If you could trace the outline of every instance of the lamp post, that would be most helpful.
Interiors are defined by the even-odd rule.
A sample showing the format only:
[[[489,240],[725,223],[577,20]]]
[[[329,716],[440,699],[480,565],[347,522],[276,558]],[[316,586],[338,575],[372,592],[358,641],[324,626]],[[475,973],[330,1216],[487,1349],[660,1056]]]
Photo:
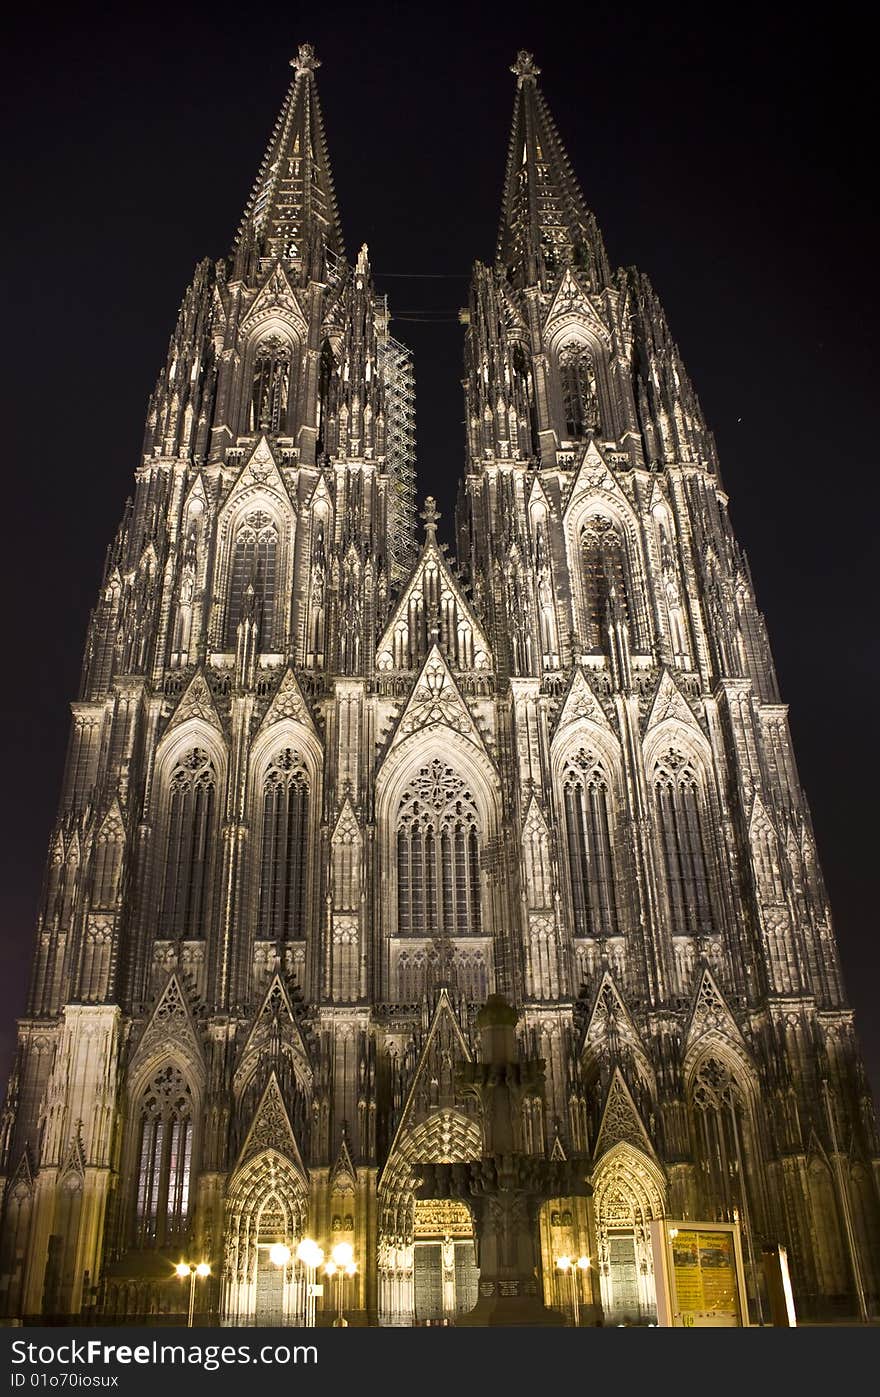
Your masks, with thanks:
[[[589,1257],[582,1255],[575,1260],[567,1255],[562,1255],[557,1260],[557,1268],[564,1274],[569,1276],[570,1283],[574,1326],[579,1327],[578,1271],[585,1272],[590,1268],[591,1263]]]
[[[348,1323],[343,1314],[343,1290],[346,1277],[354,1277],[357,1271],[357,1266],[353,1259],[353,1250],[350,1244],[342,1242],[333,1247],[330,1258],[325,1267],[325,1274],[331,1279],[336,1276],[337,1314],[333,1322],[333,1327],[348,1327]]]
[[[187,1327],[193,1327],[194,1311],[195,1288],[196,1278],[204,1279],[210,1276],[211,1272],[209,1264],[203,1261],[198,1263],[182,1261],[175,1268],[177,1276],[182,1280],[189,1276],[190,1282]]]
[[[316,1299],[317,1289],[315,1279],[317,1270],[324,1261],[324,1251],[314,1240],[305,1237],[299,1244],[296,1255],[303,1266],[306,1274],[306,1289],[305,1322],[306,1327],[315,1327],[316,1317]]]

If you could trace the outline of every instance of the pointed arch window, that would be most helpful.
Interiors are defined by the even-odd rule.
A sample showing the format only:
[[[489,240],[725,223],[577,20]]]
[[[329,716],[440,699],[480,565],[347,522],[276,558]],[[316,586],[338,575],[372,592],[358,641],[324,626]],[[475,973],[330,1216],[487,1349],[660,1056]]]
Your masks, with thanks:
[[[287,423],[291,373],[291,354],[289,345],[279,337],[271,337],[262,341],[257,347],[254,363],[249,430],[279,434],[284,433]]]
[[[563,345],[558,354],[558,361],[565,418],[565,429],[568,437],[574,439],[583,437],[600,429],[595,367],[591,350],[580,341],[574,340]]]
[[[317,452],[332,454],[336,444],[330,439],[329,428],[330,420],[335,407],[334,398],[334,379],[336,372],[336,363],[330,342],[325,340],[321,354],[319,367]]]
[[[262,823],[258,921],[260,938],[277,941],[299,939],[305,935],[309,785],[302,756],[288,746],[275,754],[263,778],[262,791]]]
[[[278,530],[272,518],[264,511],[255,511],[245,519],[236,532],[232,555],[226,625],[226,650],[234,650],[237,643],[237,629],[244,613],[249,588],[253,588],[262,649],[271,649],[274,643],[274,624],[277,580]]]
[[[712,930],[714,924],[710,886],[705,827],[700,783],[692,765],[680,754],[670,750],[655,770],[654,785],[667,893],[674,933],[696,935]]]
[[[612,831],[613,827],[608,779],[602,766],[593,755],[582,749],[567,764],[563,779],[566,836],[574,918],[575,936],[614,936],[620,929],[619,900],[615,874]]]
[[[603,515],[596,515],[587,522],[581,534],[582,569],[585,605],[584,626],[584,638],[586,649],[601,650],[606,640],[609,611],[621,614],[624,619],[629,619],[629,607],[625,560],[621,538],[613,523]]]
[[[164,1245],[185,1234],[189,1206],[193,1140],[193,1104],[190,1088],[178,1067],[170,1063],[155,1075],[141,1098],[138,1115],[139,1123],[136,1216],[137,1242],[142,1245]]]
[[[456,936],[480,934],[481,927],[479,844],[479,824],[474,797],[455,769],[436,759],[419,771],[404,793],[399,808],[397,826],[398,882],[398,932],[406,936]]]
[[[738,1214],[747,1228],[749,1224],[748,1178],[753,1166],[750,1121],[746,1096],[727,1063],[721,1056],[711,1055],[703,1059],[692,1078],[691,1102],[696,1140],[696,1154],[707,1215],[720,1220],[731,1220]]]
[[[164,863],[165,875],[160,918],[161,934],[168,939],[197,939],[207,935],[211,907],[210,880],[217,777],[211,757],[205,750],[196,747],[187,752],[176,764],[170,776],[167,837]]]

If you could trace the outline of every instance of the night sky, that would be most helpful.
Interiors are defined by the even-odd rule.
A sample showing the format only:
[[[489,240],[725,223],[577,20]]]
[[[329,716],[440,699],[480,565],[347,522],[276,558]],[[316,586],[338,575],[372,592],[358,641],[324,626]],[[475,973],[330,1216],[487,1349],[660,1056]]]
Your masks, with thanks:
[[[614,264],[636,263],[652,277],[718,442],[736,530],[748,552],[769,631],[836,918],[845,976],[876,1094],[880,1086],[880,1025],[875,890],[880,772],[871,723],[879,682],[875,617],[877,424],[874,402],[876,295],[872,127],[876,81],[854,11],[835,7],[835,29],[809,30],[803,9],[769,15],[739,5],[713,16],[707,8],[580,5],[574,22],[562,6],[229,5],[18,10],[6,43],[2,98],[11,131],[4,184],[6,257],[3,572],[2,873],[0,877],[0,1076],[8,1072],[15,1016],[23,1011],[46,846],[55,811],[87,620],[140,452],[145,408],[195,262],[227,251],[291,75],[287,60],[309,40],[324,63],[317,76],[349,257],[366,240],[398,334],[415,352],[420,492],[437,494],[450,543],[452,506],[463,463],[462,330],[457,321],[473,259],[492,260],[515,82],[508,69],[519,46],[535,51],[546,96]]]

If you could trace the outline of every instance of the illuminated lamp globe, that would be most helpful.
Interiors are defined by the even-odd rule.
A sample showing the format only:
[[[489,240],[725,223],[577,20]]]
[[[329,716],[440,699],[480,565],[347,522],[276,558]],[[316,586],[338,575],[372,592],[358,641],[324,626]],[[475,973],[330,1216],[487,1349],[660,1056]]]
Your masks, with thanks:
[[[175,1270],[177,1276],[182,1279],[187,1277],[191,1274],[191,1269],[188,1263],[182,1261],[176,1265]]]
[[[331,1253],[332,1259],[340,1268],[346,1268],[353,1260],[353,1249],[350,1243],[345,1242],[341,1242],[334,1246]]]
[[[210,1265],[205,1262],[197,1263],[195,1270],[198,1277],[204,1279],[211,1275]]]
[[[297,1249],[297,1257],[307,1268],[318,1268],[324,1260],[324,1251],[313,1239],[305,1238],[300,1243]]]
[[[572,1261],[570,1257],[566,1255],[558,1257],[557,1266],[561,1271],[566,1272],[572,1267]]]
[[[285,1267],[289,1262],[291,1258],[291,1250],[285,1243],[277,1242],[270,1247],[269,1252],[270,1261],[277,1267]]]

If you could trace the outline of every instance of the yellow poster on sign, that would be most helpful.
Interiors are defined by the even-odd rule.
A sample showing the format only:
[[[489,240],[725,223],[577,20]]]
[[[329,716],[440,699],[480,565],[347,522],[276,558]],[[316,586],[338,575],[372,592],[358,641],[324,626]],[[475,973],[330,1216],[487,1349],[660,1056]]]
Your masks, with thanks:
[[[684,1327],[736,1327],[748,1323],[738,1224],[672,1223],[659,1221],[651,1225],[655,1257],[655,1274],[658,1280],[658,1317],[661,1324]]]

